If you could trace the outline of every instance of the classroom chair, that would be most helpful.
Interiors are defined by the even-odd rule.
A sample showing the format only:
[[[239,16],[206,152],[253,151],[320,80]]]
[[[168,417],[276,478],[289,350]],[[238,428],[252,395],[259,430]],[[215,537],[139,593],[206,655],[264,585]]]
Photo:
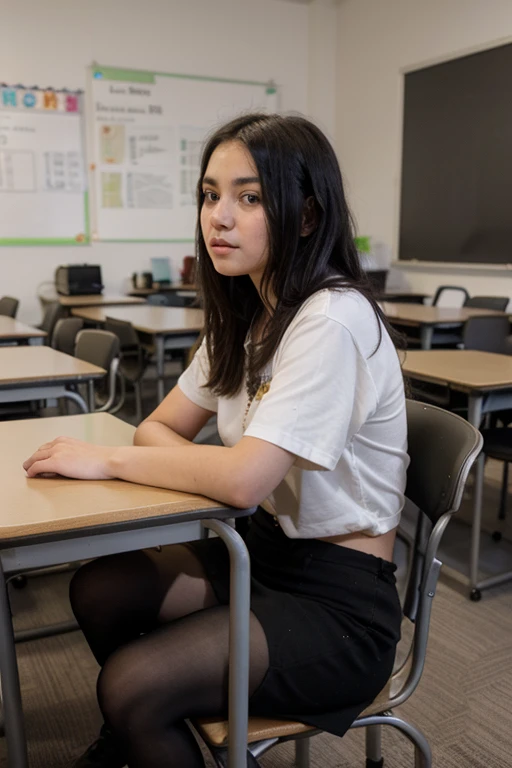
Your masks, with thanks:
[[[432,301],[432,306],[460,307],[470,298],[468,291],[462,286],[442,285],[437,288]]]
[[[105,330],[114,334],[119,338],[121,357],[118,372],[121,385],[121,395],[118,403],[112,412],[117,413],[124,403],[126,395],[126,382],[134,387],[136,406],[136,419],[138,424],[142,419],[142,394],[141,381],[149,363],[149,356],[147,351],[142,345],[138,335],[130,322],[107,317],[105,323]]]
[[[58,301],[49,303],[45,308],[42,321],[37,327],[41,330],[45,331],[47,335],[45,342],[48,346],[51,346],[53,331],[59,319],[66,317],[67,313],[66,309],[60,305]]]
[[[372,288],[375,293],[380,295],[385,293],[386,283],[388,275],[389,270],[386,269],[382,270],[366,270],[365,274]]]
[[[408,700],[420,681],[425,661],[431,610],[441,564],[436,555],[442,535],[453,513],[458,510],[469,471],[480,451],[483,442],[480,433],[464,419],[441,408],[407,400],[408,450],[411,460],[407,475],[406,497],[419,509],[419,522],[416,532],[403,610],[405,623],[410,622],[414,632],[405,660],[397,664],[390,680],[371,706],[367,708],[351,727],[366,727],[366,768],[384,766],[381,751],[381,725],[389,725],[401,731],[415,746],[415,768],[432,768],[431,750],[427,740],[420,730],[391,711]],[[298,768],[309,768],[309,738],[321,732],[303,723],[250,717],[248,734],[249,750],[254,760],[278,743],[296,739],[296,764]],[[209,747],[218,767],[227,766],[228,722],[202,719],[193,723]]]
[[[482,435],[484,440],[483,449],[484,456],[503,462],[503,470],[498,513],[498,520],[505,520],[506,516],[506,511],[508,491],[509,463],[512,462],[512,429],[507,425],[500,427],[495,427],[482,430]],[[500,541],[502,537],[501,532],[497,530],[492,533],[492,537],[494,541]],[[512,420],[512,413],[508,412],[509,417],[508,421]]]
[[[506,311],[509,301],[509,297],[501,296],[475,296],[467,298],[463,305],[465,307],[470,307],[488,309],[495,311]]]
[[[19,305],[18,299],[9,296],[5,296],[0,299],[0,315],[7,316],[13,318],[17,317],[16,316]]]
[[[82,330],[84,325],[84,320],[80,318],[62,318],[57,321],[54,328],[51,340],[51,344],[52,348],[72,356],[74,355],[76,339],[78,332]]]
[[[93,329],[85,329],[77,333],[74,353],[76,357],[102,368],[107,371],[107,393],[105,402],[94,408],[94,412],[110,411],[114,405],[116,393],[116,380],[120,357],[120,346],[118,337],[109,331]]]

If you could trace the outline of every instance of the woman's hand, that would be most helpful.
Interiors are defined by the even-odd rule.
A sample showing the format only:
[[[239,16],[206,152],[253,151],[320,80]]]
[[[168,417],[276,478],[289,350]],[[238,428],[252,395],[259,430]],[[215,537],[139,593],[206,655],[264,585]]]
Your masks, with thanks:
[[[28,478],[43,474],[56,474],[72,478],[88,480],[102,480],[111,479],[115,476],[109,467],[110,460],[117,448],[95,445],[72,438],[66,437],[57,437],[56,439],[43,445],[28,459],[23,463],[23,467],[26,471]]]

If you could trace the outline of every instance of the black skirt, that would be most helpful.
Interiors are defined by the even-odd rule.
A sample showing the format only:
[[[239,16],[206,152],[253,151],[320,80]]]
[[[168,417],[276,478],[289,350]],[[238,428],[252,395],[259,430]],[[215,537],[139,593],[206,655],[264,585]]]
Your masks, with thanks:
[[[397,643],[399,639],[402,614],[396,587],[394,564],[361,552],[315,539],[292,539],[287,537],[272,516],[259,508],[251,519],[245,539],[251,562],[251,609],[263,627],[268,643],[270,664],[264,680],[250,698],[249,706],[251,715],[297,720],[340,736],[344,734],[354,720],[374,699],[386,683],[392,671]],[[229,604],[229,556],[223,540],[215,538],[189,544],[200,560],[221,604]]]

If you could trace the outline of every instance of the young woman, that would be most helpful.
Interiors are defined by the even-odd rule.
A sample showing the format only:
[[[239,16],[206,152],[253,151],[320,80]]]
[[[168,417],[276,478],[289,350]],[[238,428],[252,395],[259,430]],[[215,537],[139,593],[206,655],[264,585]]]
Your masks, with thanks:
[[[370,295],[359,264],[337,159],[326,137],[304,118],[257,114],[237,118],[211,136],[204,151],[199,186],[198,262],[205,310],[205,337],[192,362],[163,402],[137,429],[133,447],[99,447],[62,437],[42,447],[23,465],[30,477],[47,472],[89,479],[117,478],[206,495],[242,509],[260,504],[245,535],[252,566],[250,671],[250,713],[298,719],[340,735],[381,690],[392,670],[401,617],[392,561],[395,532],[402,506],[407,466],[405,400],[399,361],[384,318]],[[74,767],[193,768],[203,765],[202,755],[184,719],[226,715],[227,705],[229,562],[226,548],[218,538],[194,543],[103,558],[82,567],[72,580],[71,597],[74,613],[101,668],[97,696],[106,723],[99,738]],[[192,440],[215,412],[223,447],[192,444]]]

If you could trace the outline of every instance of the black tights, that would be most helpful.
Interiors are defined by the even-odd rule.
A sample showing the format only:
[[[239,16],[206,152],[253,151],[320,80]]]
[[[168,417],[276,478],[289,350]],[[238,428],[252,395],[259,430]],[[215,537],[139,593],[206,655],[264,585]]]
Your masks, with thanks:
[[[200,750],[184,718],[226,716],[227,710],[229,608],[219,604],[195,554],[186,546],[176,545],[157,551],[137,552],[105,557],[83,566],[75,575],[71,584],[71,601],[73,610],[88,643],[102,669],[99,676],[97,690],[99,704],[106,722],[120,741],[129,768],[199,768],[205,765]],[[251,695],[263,680],[268,667],[268,649],[264,632],[255,615],[250,613],[250,662],[249,689]]]

